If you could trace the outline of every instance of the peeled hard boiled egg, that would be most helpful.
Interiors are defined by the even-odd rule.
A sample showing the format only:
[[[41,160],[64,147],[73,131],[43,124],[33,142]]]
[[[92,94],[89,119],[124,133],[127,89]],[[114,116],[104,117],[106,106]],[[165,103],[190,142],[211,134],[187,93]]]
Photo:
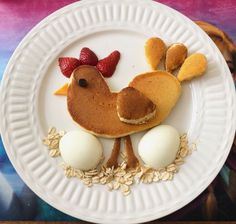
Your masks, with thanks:
[[[160,125],[156,127],[147,132],[142,138],[139,143],[138,148],[138,152],[141,158],[146,165],[150,166],[155,169],[162,168],[167,166],[173,162],[176,157],[177,152],[179,148],[180,142],[180,137],[178,132],[174,127],[167,125]]]
[[[98,139],[94,136],[81,130],[77,130],[75,131],[71,131],[66,133],[61,139],[59,144],[59,148],[61,153],[61,155],[66,164],[67,164],[75,168],[82,170],[88,170],[92,169],[96,167],[100,161],[103,153],[102,146]]]

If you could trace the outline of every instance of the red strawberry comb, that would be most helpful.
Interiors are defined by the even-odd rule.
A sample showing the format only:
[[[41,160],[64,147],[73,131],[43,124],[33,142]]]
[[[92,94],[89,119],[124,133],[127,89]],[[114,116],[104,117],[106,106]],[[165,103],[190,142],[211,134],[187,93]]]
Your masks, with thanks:
[[[65,77],[69,78],[74,70],[81,65],[87,65],[96,66],[99,71],[101,72],[104,77],[111,77],[113,74],[120,58],[120,52],[116,50],[106,57],[98,61],[98,59],[96,55],[92,50],[87,47],[85,47],[81,49],[80,54],[80,58],[66,57],[60,57],[58,60],[60,69],[62,73]]]

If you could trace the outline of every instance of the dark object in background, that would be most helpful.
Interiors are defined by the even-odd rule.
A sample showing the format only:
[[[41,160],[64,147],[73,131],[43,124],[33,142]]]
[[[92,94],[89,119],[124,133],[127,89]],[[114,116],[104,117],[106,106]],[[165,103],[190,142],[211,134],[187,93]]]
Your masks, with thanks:
[[[204,192],[191,202],[181,209],[175,212],[168,216],[162,218],[161,220],[166,221],[197,221],[213,220],[222,221],[227,221],[236,220],[236,176],[236,138],[235,138],[228,158],[221,172]],[[236,46],[228,35],[218,28],[213,25],[203,21],[196,21],[196,24],[200,26],[209,36],[214,42],[221,52],[225,59],[228,65],[235,82],[236,80]],[[154,224],[157,221],[153,221]]]
[[[3,175],[0,172],[0,181],[2,189],[2,191],[0,191],[0,220],[9,220],[9,216],[12,220],[32,220],[35,216],[37,212],[36,203],[36,195],[25,185],[22,190],[20,194],[23,197],[19,198]]]
[[[221,52],[224,57],[233,76],[234,80],[236,80],[236,46],[233,42],[231,38],[223,31],[209,23],[202,21],[195,21],[196,24],[205,31],[214,42]]]
[[[204,207],[204,211],[206,219],[211,220],[216,220],[218,214],[220,210],[216,213],[217,207],[222,207],[224,204],[223,200],[221,200],[224,194],[228,196],[227,200],[231,203],[231,206],[226,208],[229,212],[231,209],[236,210],[236,186],[235,188],[236,180],[236,136],[235,134],[234,142],[232,146],[231,151],[228,158],[226,162],[226,167],[222,168],[228,170],[228,181],[222,181],[223,188],[225,191],[220,193],[220,197],[216,197],[218,188],[217,190],[212,184],[209,187],[209,193]],[[205,31],[214,42],[224,57],[232,74],[234,81],[236,81],[236,46],[231,39],[226,33],[215,26],[209,23],[202,21],[196,21],[196,24]]]

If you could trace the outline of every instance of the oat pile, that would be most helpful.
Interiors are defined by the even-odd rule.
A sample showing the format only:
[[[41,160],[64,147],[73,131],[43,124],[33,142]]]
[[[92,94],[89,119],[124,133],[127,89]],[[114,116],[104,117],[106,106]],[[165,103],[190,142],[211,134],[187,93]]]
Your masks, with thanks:
[[[106,185],[109,191],[115,190],[119,190],[126,196],[131,193],[131,186],[136,183],[140,183],[149,184],[153,182],[165,181],[172,180],[182,164],[184,163],[185,159],[192,151],[196,149],[196,145],[194,144],[192,149],[190,149],[187,138],[187,134],[183,134],[180,138],[180,147],[177,153],[176,160],[165,168],[163,168],[156,170],[151,168],[144,165],[141,165],[134,169],[127,169],[127,157],[125,153],[120,152],[121,159],[122,161],[117,168],[108,168],[102,165],[103,159],[100,164],[97,168],[89,171],[81,171],[63,163],[62,166],[65,176],[69,178],[75,177],[81,180],[86,186],[91,187],[95,184],[99,184]],[[66,132],[59,132],[54,128],[50,128],[47,136],[42,142],[48,147],[50,156],[55,157],[60,156],[59,146],[59,142],[61,138]]]
[[[52,127],[48,129],[48,134],[43,140],[43,144],[44,144],[48,147],[49,151],[49,155],[52,157],[56,157],[60,155],[59,146],[60,139],[64,136],[66,132],[63,131],[57,132],[56,128]]]

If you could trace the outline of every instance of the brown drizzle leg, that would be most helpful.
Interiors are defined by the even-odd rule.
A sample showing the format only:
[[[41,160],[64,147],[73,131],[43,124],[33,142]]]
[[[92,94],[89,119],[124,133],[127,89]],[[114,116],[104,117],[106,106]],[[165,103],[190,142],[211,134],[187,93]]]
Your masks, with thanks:
[[[125,143],[126,147],[127,159],[128,159],[127,163],[127,167],[130,168],[135,168],[139,163],[139,162],[134,153],[132,144],[130,136],[129,135],[125,137]]]
[[[114,143],[111,155],[109,159],[106,164],[106,166],[112,168],[114,166],[115,169],[118,165],[118,158],[120,150],[120,146],[121,138],[116,138],[114,142]]]

